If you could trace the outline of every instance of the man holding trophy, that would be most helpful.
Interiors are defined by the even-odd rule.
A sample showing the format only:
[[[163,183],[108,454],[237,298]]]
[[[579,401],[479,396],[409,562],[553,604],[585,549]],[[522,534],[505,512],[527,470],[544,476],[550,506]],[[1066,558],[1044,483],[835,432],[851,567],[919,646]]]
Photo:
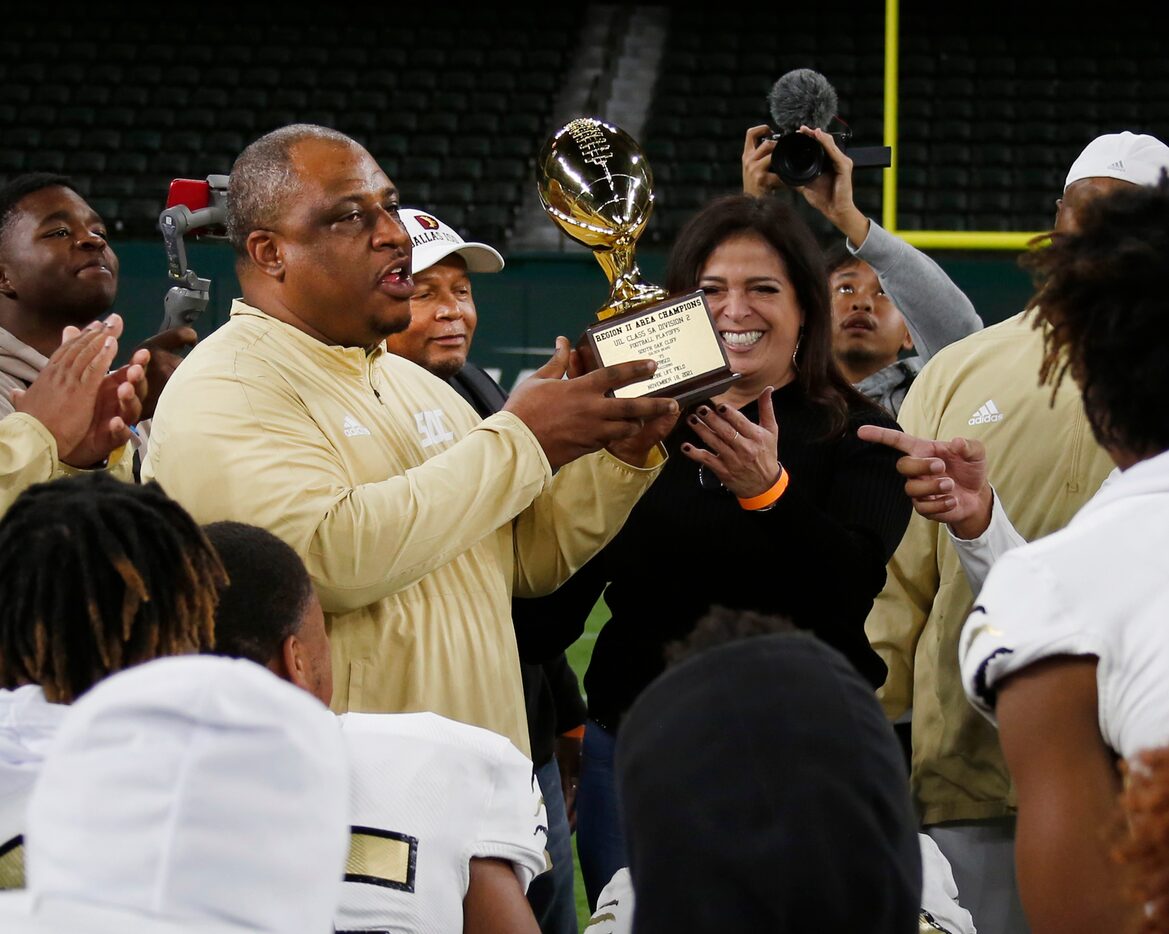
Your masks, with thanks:
[[[398,217],[398,192],[367,151],[341,132],[298,124],[271,132],[249,146],[236,161],[230,179],[229,229],[243,293],[229,321],[187,358],[161,399],[143,477],[156,479],[202,523],[232,518],[269,529],[303,557],[322,603],[333,644],[335,711],[429,711],[501,733],[527,754],[528,740],[510,602],[512,594],[537,595],[555,588],[610,539],[660,469],[659,439],[672,427],[679,408],[673,400],[606,395],[653,375],[653,363],[635,360],[563,380],[570,363],[568,342],[560,337],[554,359],[514,391],[502,412],[483,420],[443,381],[386,350],[384,339],[410,323],[411,241]]]

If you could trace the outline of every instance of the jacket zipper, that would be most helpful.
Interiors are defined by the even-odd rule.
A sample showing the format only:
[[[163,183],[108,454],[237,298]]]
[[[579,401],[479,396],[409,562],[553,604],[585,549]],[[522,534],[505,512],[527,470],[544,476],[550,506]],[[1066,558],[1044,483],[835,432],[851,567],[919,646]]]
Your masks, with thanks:
[[[376,388],[373,381],[372,358],[368,358],[367,361],[366,375],[369,386],[373,394],[379,403],[380,404],[385,405],[380,394]]]

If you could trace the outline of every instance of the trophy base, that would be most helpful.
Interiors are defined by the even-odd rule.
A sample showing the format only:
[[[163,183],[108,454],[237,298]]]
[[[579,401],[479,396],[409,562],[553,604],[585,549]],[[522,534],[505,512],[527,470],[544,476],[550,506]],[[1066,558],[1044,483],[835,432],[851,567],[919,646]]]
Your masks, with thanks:
[[[721,393],[740,378],[740,374],[728,371],[724,374],[713,374],[664,389],[644,394],[650,397],[664,397],[673,398],[683,410],[702,402],[708,402]]]
[[[657,362],[657,369],[651,378],[612,391],[610,395],[621,398],[658,397],[673,398],[683,407],[718,394],[739,378],[731,369],[702,291],[698,291],[645,306],[634,311],[614,316],[588,327],[576,346],[588,370],[649,357]]]

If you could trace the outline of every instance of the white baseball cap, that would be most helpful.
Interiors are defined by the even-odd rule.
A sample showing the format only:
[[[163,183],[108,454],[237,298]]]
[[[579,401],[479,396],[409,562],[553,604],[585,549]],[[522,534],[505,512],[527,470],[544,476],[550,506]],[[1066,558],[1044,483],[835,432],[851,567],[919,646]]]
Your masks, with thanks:
[[[251,662],[206,656],[187,656],[150,661],[103,680],[68,709],[28,806],[25,840],[28,889],[43,913],[61,901],[101,918],[118,911],[131,919],[122,930],[157,931],[176,925],[190,931],[331,932],[349,845],[347,754],[337,718],[314,698]],[[80,930],[105,930],[88,922]]]
[[[413,249],[412,272],[419,272],[435,264],[453,253],[458,253],[466,261],[468,272],[499,272],[504,266],[504,259],[492,246],[476,242],[466,242],[454,229],[431,214],[413,208],[401,208],[399,213],[402,221],[411,238]]]
[[[1119,133],[1107,134],[1097,137],[1086,147],[1072,165],[1065,183],[1065,189],[1074,183],[1086,178],[1107,177],[1144,186],[1157,185],[1163,170],[1169,169],[1169,146],[1152,136],[1124,131]]]

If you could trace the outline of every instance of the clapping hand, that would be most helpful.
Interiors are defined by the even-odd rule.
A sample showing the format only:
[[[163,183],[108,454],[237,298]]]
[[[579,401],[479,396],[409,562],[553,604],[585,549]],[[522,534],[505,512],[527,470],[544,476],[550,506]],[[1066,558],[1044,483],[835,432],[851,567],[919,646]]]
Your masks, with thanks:
[[[31,415],[48,429],[56,441],[59,461],[75,467],[88,467],[100,462],[129,440],[131,426],[139,420],[146,391],[145,366],[150,360],[147,351],[138,351],[129,364],[112,373],[106,372],[117,352],[117,338],[122,334],[123,322],[119,315],[111,315],[103,322],[94,322],[82,330],[72,327],[64,328],[61,345],[29,388],[12,392],[14,410]]]

